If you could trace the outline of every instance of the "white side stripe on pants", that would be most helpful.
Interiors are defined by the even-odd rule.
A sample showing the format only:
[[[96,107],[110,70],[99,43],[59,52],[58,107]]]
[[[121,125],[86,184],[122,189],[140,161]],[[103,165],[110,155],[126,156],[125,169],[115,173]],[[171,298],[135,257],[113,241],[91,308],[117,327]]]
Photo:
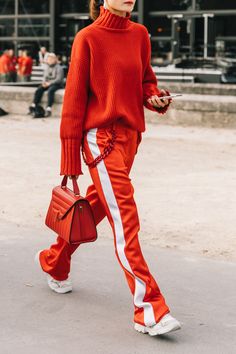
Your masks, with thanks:
[[[134,277],[135,282],[134,303],[138,308],[144,308],[144,321],[146,326],[151,326],[156,324],[153,308],[151,303],[143,301],[146,291],[146,286],[145,282],[134,274],[126,257],[124,249],[125,249],[125,240],[123,226],[119,208],[115,197],[110,179],[105,165],[102,159],[97,165],[98,174],[99,176],[103,192],[111,214],[114,223],[116,244],[117,248],[117,252],[120,260],[122,264]],[[101,154],[96,140],[97,127],[89,130],[87,135],[87,139],[90,150],[94,158]]]

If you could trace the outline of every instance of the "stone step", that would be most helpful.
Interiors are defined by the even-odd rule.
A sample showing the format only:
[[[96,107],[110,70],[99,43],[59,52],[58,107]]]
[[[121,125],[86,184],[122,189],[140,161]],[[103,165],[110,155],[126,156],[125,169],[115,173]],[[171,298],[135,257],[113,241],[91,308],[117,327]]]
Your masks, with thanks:
[[[164,116],[159,115],[145,108],[145,113],[147,122],[157,123],[163,120],[166,124],[185,125],[194,125],[216,127],[221,127],[236,128],[236,96],[232,95],[228,96],[224,95],[213,95],[184,93],[183,96],[175,98],[171,104],[171,107]],[[12,114],[24,114],[28,111],[28,107],[32,100],[35,88],[27,87],[14,87],[0,86],[0,107]],[[63,99],[64,90],[58,90],[55,96],[55,104],[53,108],[53,117],[60,117]],[[46,105],[46,94],[44,96],[42,104]],[[180,92],[176,90],[171,93]]]
[[[166,88],[170,90],[170,92],[195,94],[206,95],[213,95],[236,96],[236,85],[232,84],[207,84],[197,83],[191,84],[193,83],[173,82],[162,81],[157,85],[161,88]]]

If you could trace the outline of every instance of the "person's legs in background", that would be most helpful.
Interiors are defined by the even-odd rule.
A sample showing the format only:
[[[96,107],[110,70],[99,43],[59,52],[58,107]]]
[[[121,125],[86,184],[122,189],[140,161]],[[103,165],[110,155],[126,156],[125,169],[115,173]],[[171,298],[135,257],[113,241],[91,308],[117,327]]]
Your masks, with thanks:
[[[39,85],[39,86],[36,90],[34,94],[34,96],[33,101],[29,107],[29,114],[31,114],[35,108],[41,101],[42,97],[44,93],[48,88],[44,87],[41,85]]]
[[[17,80],[17,73],[15,72],[9,72],[9,82],[16,82]]]
[[[53,84],[49,86],[48,93],[48,102],[46,110],[46,112],[45,116],[47,117],[51,116],[52,106],[54,102],[55,92],[61,88],[61,85],[57,84]]]
[[[1,82],[5,83],[8,82],[9,82],[9,74],[5,73],[7,74],[1,74]]]
[[[43,95],[44,93],[48,88],[49,87],[44,87],[41,85],[40,85],[35,92],[34,96],[33,103],[36,105],[40,103]]]
[[[22,80],[24,82],[30,82],[31,76],[32,75],[23,75]]]

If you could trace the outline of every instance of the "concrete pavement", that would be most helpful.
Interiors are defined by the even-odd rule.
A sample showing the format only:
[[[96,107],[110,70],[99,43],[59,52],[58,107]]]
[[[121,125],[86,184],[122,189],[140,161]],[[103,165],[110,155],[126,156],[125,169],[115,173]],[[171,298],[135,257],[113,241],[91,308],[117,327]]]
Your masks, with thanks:
[[[183,354],[234,354],[236,345],[236,306],[235,283],[236,263],[212,260],[191,255],[182,251],[168,250],[148,246],[141,243],[147,262],[161,289],[172,312],[182,322],[182,329],[161,337],[152,337],[133,331],[133,307],[131,295],[124,275],[115,257],[112,235],[109,239],[100,238],[94,243],[83,245],[74,253],[71,274],[73,285],[73,293],[61,295],[52,292],[46,285],[45,274],[40,272],[34,264],[33,259],[35,253],[38,249],[45,248],[52,242],[54,235],[48,230],[36,230],[31,227],[22,227],[9,223],[2,223],[3,235],[11,234],[8,240],[6,236],[1,243],[0,257],[1,279],[0,354],[60,354],[68,352],[72,354],[144,354],[160,353]]]
[[[177,249],[219,259],[232,260],[236,261],[236,239],[235,235],[236,223],[235,213],[236,209],[236,130],[163,126],[159,124],[147,124],[147,128],[144,134],[131,172],[131,176],[141,223],[141,237],[146,242],[160,247]],[[41,229],[51,196],[52,187],[61,182],[61,176],[59,176],[60,158],[59,119],[34,119],[24,116],[8,116],[0,118],[0,185],[4,186],[1,191],[0,206],[0,218],[4,221]],[[80,176],[79,183],[81,191],[84,195],[91,180],[87,166],[82,162],[82,168],[85,175]],[[101,223],[99,227],[101,237],[108,237],[105,223]],[[159,123],[166,120],[157,116]]]
[[[236,345],[236,299],[235,272],[236,264],[235,217],[236,185],[235,130],[180,127],[148,124],[131,173],[141,224],[139,236],[145,257],[166,298],[172,312],[182,323],[182,330],[162,337],[152,338],[134,331],[132,298],[123,273],[115,257],[111,230],[107,220],[98,225],[99,238],[95,243],[81,246],[73,257],[72,278],[75,290],[70,294],[60,295],[54,293],[47,287],[44,274],[37,270],[33,261],[35,251],[49,246],[56,236],[43,224],[53,187],[61,181],[59,174],[60,146],[59,135],[59,119],[31,119],[25,116],[7,116],[0,119],[0,182],[1,186],[0,211],[0,262],[1,276],[0,299],[0,354],[61,354],[66,352],[84,354],[144,354],[196,354],[234,354]],[[83,195],[91,181],[87,168],[83,166],[84,174],[79,181]]]

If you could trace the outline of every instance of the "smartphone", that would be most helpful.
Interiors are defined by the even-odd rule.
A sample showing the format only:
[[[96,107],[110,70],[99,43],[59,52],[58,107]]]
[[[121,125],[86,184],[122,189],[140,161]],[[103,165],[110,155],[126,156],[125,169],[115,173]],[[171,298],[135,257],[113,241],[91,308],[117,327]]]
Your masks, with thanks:
[[[163,99],[175,98],[174,97],[182,96],[182,94],[171,94],[173,95],[165,96],[160,96],[158,97],[162,100]]]

